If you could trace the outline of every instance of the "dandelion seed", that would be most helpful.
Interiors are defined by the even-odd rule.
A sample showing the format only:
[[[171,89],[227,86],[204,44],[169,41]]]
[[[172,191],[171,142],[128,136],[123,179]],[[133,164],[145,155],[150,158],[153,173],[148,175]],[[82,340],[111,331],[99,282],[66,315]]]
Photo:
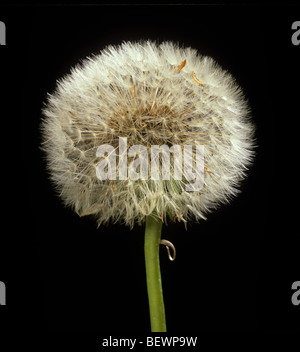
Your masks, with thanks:
[[[136,94],[136,84],[134,84],[134,88],[133,99],[135,98]]]
[[[175,72],[180,72],[186,64],[186,59],[183,61],[182,61],[178,68],[174,69]]]
[[[194,71],[192,72],[192,76],[196,83],[197,82],[199,85],[204,86],[204,84],[198,80],[195,76]]]
[[[206,169],[208,168],[204,167],[204,172],[209,173],[209,174],[213,172]]]

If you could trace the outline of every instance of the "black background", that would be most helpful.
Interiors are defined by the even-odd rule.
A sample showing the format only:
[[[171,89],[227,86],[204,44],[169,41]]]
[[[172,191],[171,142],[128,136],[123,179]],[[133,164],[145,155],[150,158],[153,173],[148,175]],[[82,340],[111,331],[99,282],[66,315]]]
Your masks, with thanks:
[[[170,224],[164,227],[162,237],[173,242],[177,250],[177,259],[173,263],[168,260],[166,250],[161,247],[161,264],[168,332],[198,335],[203,332],[280,331],[300,331],[300,306],[292,306],[292,282],[299,280],[298,182],[299,82],[300,46],[293,46],[291,24],[300,18],[299,6],[240,6],[224,5],[202,6],[128,6],[3,6],[0,10],[0,19],[6,23],[8,45],[0,47],[1,95],[1,199],[3,204],[1,234],[0,280],[7,285],[7,305],[0,307],[0,320],[9,328],[37,332],[90,332],[99,334],[134,333],[149,334],[150,329],[143,252],[143,227],[136,227],[132,230],[120,225],[97,228],[94,219],[81,218],[63,206],[46,175],[43,154],[39,149],[41,109],[47,93],[53,91],[57,80],[69,72],[70,68],[89,55],[100,52],[107,45],[129,40],[150,39],[159,41],[170,40],[198,49],[200,53],[211,56],[225,69],[232,73],[243,88],[251,106],[258,147],[256,161],[242,185],[241,195],[209,216],[207,221],[188,225],[187,232],[182,224]]]

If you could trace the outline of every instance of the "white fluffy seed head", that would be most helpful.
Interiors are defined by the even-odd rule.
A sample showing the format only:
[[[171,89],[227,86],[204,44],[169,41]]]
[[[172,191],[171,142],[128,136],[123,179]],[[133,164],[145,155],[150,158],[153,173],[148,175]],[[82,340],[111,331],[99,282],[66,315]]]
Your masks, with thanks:
[[[50,95],[43,111],[44,117],[42,124],[43,142],[42,148],[46,153],[50,175],[64,203],[70,206],[80,215],[93,214],[99,223],[120,222],[132,226],[136,223],[142,223],[147,215],[154,213],[164,221],[168,218],[172,220],[205,219],[205,214],[236,195],[241,181],[253,158],[254,138],[254,126],[249,120],[249,109],[242,91],[230,74],[222,69],[211,57],[200,56],[193,48],[182,48],[170,42],[159,44],[149,41],[134,43],[126,42],[119,46],[109,46],[98,55],[87,59],[59,81],[55,93]],[[128,148],[133,145],[144,145],[148,148],[152,145],[204,145],[204,186],[200,190],[192,192],[186,191],[186,181],[166,180],[101,180],[96,177],[96,166],[100,159],[95,155],[99,145],[108,144],[118,149],[119,137],[127,137]]]

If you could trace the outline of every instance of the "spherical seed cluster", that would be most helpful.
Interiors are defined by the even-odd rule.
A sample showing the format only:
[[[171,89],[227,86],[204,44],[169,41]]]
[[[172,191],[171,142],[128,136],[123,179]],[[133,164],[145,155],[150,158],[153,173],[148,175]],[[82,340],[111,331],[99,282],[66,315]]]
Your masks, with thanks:
[[[98,223],[121,222],[131,226],[136,222],[140,223],[153,212],[163,220],[167,219],[187,221],[190,217],[198,220],[218,205],[227,201],[238,192],[238,186],[253,158],[253,126],[249,120],[249,110],[242,91],[228,72],[222,70],[212,58],[200,56],[195,49],[179,47],[168,41],[158,45],[153,42],[148,41],[135,43],[127,42],[117,47],[109,46],[98,55],[87,59],[59,82],[53,95],[49,95],[47,103],[43,110],[44,118],[42,123],[43,145],[47,157],[50,174],[65,204],[71,206],[80,215],[94,214]],[[143,145],[149,149],[153,145],[204,145],[204,186],[199,190],[190,192],[186,190],[187,179],[183,176],[182,180],[154,180],[150,179],[101,180],[95,175],[99,159],[96,155],[97,147],[106,144],[113,146],[118,154],[119,137],[126,137],[128,146]]]

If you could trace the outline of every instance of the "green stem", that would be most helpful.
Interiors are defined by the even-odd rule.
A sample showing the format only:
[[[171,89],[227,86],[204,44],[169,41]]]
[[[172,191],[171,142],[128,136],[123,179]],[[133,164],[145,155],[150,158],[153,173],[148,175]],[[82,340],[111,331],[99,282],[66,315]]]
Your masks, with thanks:
[[[164,305],[162,286],[161,279],[159,256],[159,249],[161,237],[162,222],[151,215],[146,217],[145,240],[145,261],[146,269],[147,287],[149,304],[151,327],[151,332],[166,332],[165,310]]]

